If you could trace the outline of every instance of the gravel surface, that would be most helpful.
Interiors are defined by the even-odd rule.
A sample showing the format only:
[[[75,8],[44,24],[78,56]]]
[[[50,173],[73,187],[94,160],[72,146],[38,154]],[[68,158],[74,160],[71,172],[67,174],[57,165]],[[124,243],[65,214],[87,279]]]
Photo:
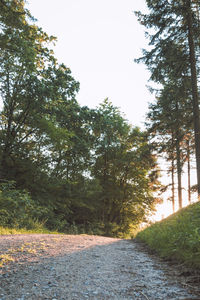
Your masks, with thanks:
[[[1,266],[0,271],[0,300],[8,300],[13,299],[20,300],[33,299],[38,300],[49,299],[53,300],[70,299],[78,300],[85,299],[134,299],[151,300],[155,299],[170,300],[176,299],[180,300],[199,299],[198,292],[196,287],[192,288],[182,277],[178,276],[178,271],[172,273],[172,268],[154,256],[148,254],[142,246],[132,241],[104,237],[83,235],[36,235],[18,235],[0,236],[0,250],[1,254],[0,259]]]

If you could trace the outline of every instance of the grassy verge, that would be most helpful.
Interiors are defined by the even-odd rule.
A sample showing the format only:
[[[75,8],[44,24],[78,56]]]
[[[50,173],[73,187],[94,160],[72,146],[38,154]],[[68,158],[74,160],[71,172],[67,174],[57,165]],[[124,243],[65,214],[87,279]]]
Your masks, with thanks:
[[[154,250],[162,257],[174,260],[178,262],[184,263],[189,266],[200,270],[200,201],[187,207],[174,214],[162,221],[156,223],[142,231],[137,234],[136,239],[145,242],[150,248]]]
[[[0,235],[4,235],[17,234],[38,234],[36,233],[41,234],[60,234],[56,231],[50,231],[45,228],[41,228],[28,230],[24,228],[17,229],[15,228],[9,228],[0,226]]]

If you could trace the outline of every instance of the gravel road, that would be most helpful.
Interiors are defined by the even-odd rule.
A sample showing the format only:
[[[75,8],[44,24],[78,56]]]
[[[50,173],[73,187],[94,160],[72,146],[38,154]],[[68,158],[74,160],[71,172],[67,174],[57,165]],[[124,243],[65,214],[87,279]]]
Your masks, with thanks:
[[[172,272],[174,269],[154,256],[148,254],[142,246],[135,242],[128,240],[124,240],[97,236],[81,235],[14,235],[0,236],[0,261],[1,265],[0,272],[0,300],[8,300],[12,299],[21,300],[32,299],[37,300],[52,299],[50,300],[72,299],[76,300],[93,299],[120,299],[164,300],[183,299],[200,299],[200,293],[199,295],[196,287],[192,288],[186,281],[184,277],[178,276],[178,270]]]

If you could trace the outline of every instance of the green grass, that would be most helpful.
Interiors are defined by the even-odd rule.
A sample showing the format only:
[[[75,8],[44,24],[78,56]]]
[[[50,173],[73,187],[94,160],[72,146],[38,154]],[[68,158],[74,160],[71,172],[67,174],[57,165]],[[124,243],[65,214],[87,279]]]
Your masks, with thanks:
[[[136,239],[137,239],[145,243],[152,249],[156,251],[160,256],[164,258],[171,259],[178,262],[184,263],[189,266],[195,268],[200,269],[200,202],[191,205],[170,216],[162,221],[156,223],[145,229],[137,234]]]
[[[34,229],[28,230],[24,228],[16,229],[18,228],[9,228],[0,226],[0,235],[4,235],[17,234],[60,234],[56,231],[49,231],[48,229],[44,228],[41,227],[41,228]]]

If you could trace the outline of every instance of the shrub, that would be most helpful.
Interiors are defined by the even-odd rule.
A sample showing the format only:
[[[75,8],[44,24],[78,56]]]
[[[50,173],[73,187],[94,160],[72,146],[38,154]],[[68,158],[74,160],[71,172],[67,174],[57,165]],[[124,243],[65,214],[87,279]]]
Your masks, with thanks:
[[[42,218],[47,211],[47,209],[45,208],[38,207],[32,199],[30,195],[27,191],[23,190],[16,190],[14,182],[8,182],[0,185],[0,226],[5,226],[13,228],[24,228],[31,229],[37,225],[38,227],[38,220],[42,222]]]

